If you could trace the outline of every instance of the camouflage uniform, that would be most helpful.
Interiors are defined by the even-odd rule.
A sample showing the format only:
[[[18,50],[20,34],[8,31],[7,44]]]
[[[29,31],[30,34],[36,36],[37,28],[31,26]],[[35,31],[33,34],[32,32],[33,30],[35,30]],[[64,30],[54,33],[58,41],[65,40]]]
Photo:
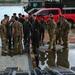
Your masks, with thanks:
[[[49,19],[47,21],[47,28],[50,39],[49,46],[50,51],[52,46],[53,46],[53,49],[56,49],[56,36],[55,32],[56,28],[56,23],[53,21]]]
[[[68,47],[68,37],[70,29],[70,25],[66,20],[64,23],[63,21],[61,28],[62,28],[61,31],[61,35],[63,43],[63,45],[66,47],[64,48]]]
[[[0,33],[2,41],[2,53],[5,53],[6,49],[6,29],[5,25],[0,25]]]
[[[61,43],[61,26],[62,22],[60,20],[57,22],[56,33],[56,43],[62,44]]]
[[[18,35],[19,39],[18,37],[19,41],[18,50],[18,53],[22,53],[22,40],[23,28],[22,24],[20,22],[19,27],[19,37]]]
[[[22,29],[23,31],[22,24],[20,22],[16,21],[13,26],[14,30],[14,36],[13,34],[14,44],[14,52],[15,54],[22,53]]]

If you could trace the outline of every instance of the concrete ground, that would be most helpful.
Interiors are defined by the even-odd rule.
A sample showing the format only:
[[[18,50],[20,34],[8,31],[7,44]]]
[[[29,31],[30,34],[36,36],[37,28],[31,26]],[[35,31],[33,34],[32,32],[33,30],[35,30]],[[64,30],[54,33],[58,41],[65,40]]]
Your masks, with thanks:
[[[12,57],[10,56],[1,56],[1,46],[0,48],[0,70],[4,69],[2,68],[11,67],[18,67],[22,69],[23,70],[29,70],[29,68],[28,55],[26,54],[20,55],[16,55]]]

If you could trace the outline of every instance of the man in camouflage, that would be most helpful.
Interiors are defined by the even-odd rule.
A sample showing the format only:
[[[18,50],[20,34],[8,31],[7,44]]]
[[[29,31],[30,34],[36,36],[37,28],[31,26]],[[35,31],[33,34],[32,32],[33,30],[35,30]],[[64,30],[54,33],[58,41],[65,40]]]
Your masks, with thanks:
[[[56,26],[56,23],[54,21],[53,16],[54,15],[50,14],[50,17],[47,21],[47,28],[50,40],[49,38],[50,42],[49,40],[49,47],[47,51],[51,51],[52,50],[51,47],[53,46],[54,51],[56,48],[56,34],[55,33],[57,24]]]
[[[6,18],[5,20],[4,18],[1,22],[0,29],[0,34],[2,41],[2,55],[5,55],[7,53],[6,48],[6,29],[5,25],[7,22]]]
[[[19,37],[18,35],[19,39],[18,41],[19,41],[18,49],[18,53],[21,54],[22,54],[22,42],[23,30],[23,26],[19,21],[19,30],[18,28],[19,32]]]
[[[62,19],[62,15],[59,15],[59,19],[57,23],[56,32],[56,44],[61,44],[61,31]]]
[[[67,48],[68,46],[68,37],[70,30],[71,26],[70,28],[70,23],[66,20],[64,16],[62,16],[62,22],[61,29],[62,27],[61,31],[61,35],[63,43],[64,48]]]
[[[18,18],[16,16],[15,19],[17,21],[14,22],[13,29],[13,35],[14,43],[14,47],[13,51],[14,49],[14,54],[21,54],[22,52],[22,38],[23,28],[21,23],[19,21],[18,23]]]

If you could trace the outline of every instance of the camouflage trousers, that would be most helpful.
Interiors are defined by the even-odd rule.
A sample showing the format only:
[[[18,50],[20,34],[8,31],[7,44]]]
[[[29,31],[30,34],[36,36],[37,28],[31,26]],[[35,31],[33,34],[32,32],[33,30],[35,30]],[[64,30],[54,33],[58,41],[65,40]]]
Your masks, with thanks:
[[[63,44],[66,49],[68,46],[68,34],[63,34],[62,37]]]
[[[3,38],[1,38],[2,40],[2,52],[6,51],[6,38],[4,41]]]
[[[13,47],[14,53],[18,53],[16,54],[21,53],[22,53],[22,38],[20,36],[16,36],[15,38],[14,36],[14,49]]]
[[[52,45],[54,50],[56,49],[56,35],[53,36],[48,36],[50,37],[49,48],[51,51]]]

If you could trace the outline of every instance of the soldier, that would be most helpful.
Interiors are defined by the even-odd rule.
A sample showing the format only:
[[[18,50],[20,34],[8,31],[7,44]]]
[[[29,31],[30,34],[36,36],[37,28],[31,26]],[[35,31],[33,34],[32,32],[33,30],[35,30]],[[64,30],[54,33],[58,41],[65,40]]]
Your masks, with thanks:
[[[35,14],[33,17],[32,29],[33,27],[32,36],[32,46],[36,48],[39,48],[39,30],[40,24],[37,20]]]
[[[5,20],[4,18],[1,22],[0,29],[0,33],[2,41],[2,55],[6,54],[7,53],[6,46],[6,29],[5,25],[7,22],[6,18]]]
[[[9,21],[8,26],[7,30],[8,28],[7,32],[8,31],[7,36],[8,38],[7,37],[8,41],[8,49],[11,50],[11,44],[12,32],[12,26],[13,22],[11,21]]]
[[[17,17],[17,14],[15,13],[12,14],[14,15],[12,16]]]
[[[24,23],[25,19],[25,15],[22,15],[23,22],[22,25]]]
[[[57,23],[56,32],[56,44],[61,44],[61,31],[62,19],[62,15],[59,15],[59,19]]]
[[[7,16],[9,15],[5,14],[4,15],[4,19],[7,19]]]
[[[40,43],[42,43],[44,45],[43,43],[45,30],[46,26],[46,22],[44,21],[44,17],[41,17],[40,24]]]
[[[31,24],[33,23],[33,17],[32,13],[29,13],[29,18],[28,19]],[[29,34],[31,34],[30,38],[32,41],[32,30],[31,28],[31,33]]]
[[[14,54],[19,54],[17,53],[21,54],[22,52],[22,38],[23,28],[21,23],[17,21],[19,20],[17,19],[19,18],[15,17],[15,21],[13,27],[13,32],[14,44]]]
[[[11,21],[14,23],[15,21],[15,16],[12,16],[10,20]]]
[[[32,26],[30,22],[29,23],[28,18],[26,18],[23,24],[23,28],[24,38],[24,45],[25,49],[28,48],[28,52],[29,52],[30,42],[30,32],[32,28]]]
[[[19,43],[18,48],[18,53],[21,54],[22,54],[22,40],[23,32],[23,28],[22,23],[19,22],[19,34],[18,39]]]
[[[54,21],[53,16],[54,15],[50,14],[50,17],[47,21],[47,28],[50,40],[49,45],[49,47],[47,51],[51,51],[52,45],[53,47],[54,51],[56,48],[56,34],[55,33],[57,24],[56,26],[56,23]]]
[[[68,37],[70,30],[71,26],[70,28],[70,23],[66,20],[64,16],[62,16],[62,22],[61,29],[62,27],[61,31],[61,35],[64,47],[65,48],[69,47],[68,46]]]
[[[25,20],[23,18],[21,13],[19,13],[18,16],[19,16],[18,21],[23,24],[23,23]]]
[[[39,62],[38,57],[37,48],[39,48],[39,30],[40,24],[36,18],[35,14],[33,17],[32,28],[33,28],[32,33],[32,42],[33,50],[36,62],[38,68]]]
[[[33,20],[33,16],[30,12],[29,15],[29,20],[31,23],[32,25]]]
[[[5,18],[7,21],[6,26],[5,24],[6,30],[6,44],[8,44],[8,37],[9,33],[8,35],[9,31],[9,28],[8,30],[9,26],[9,18],[8,14]]]
[[[15,16],[12,16],[10,20],[11,21],[13,22],[12,27],[13,30],[13,25],[15,22]],[[12,35],[13,47],[14,45],[14,39]]]

